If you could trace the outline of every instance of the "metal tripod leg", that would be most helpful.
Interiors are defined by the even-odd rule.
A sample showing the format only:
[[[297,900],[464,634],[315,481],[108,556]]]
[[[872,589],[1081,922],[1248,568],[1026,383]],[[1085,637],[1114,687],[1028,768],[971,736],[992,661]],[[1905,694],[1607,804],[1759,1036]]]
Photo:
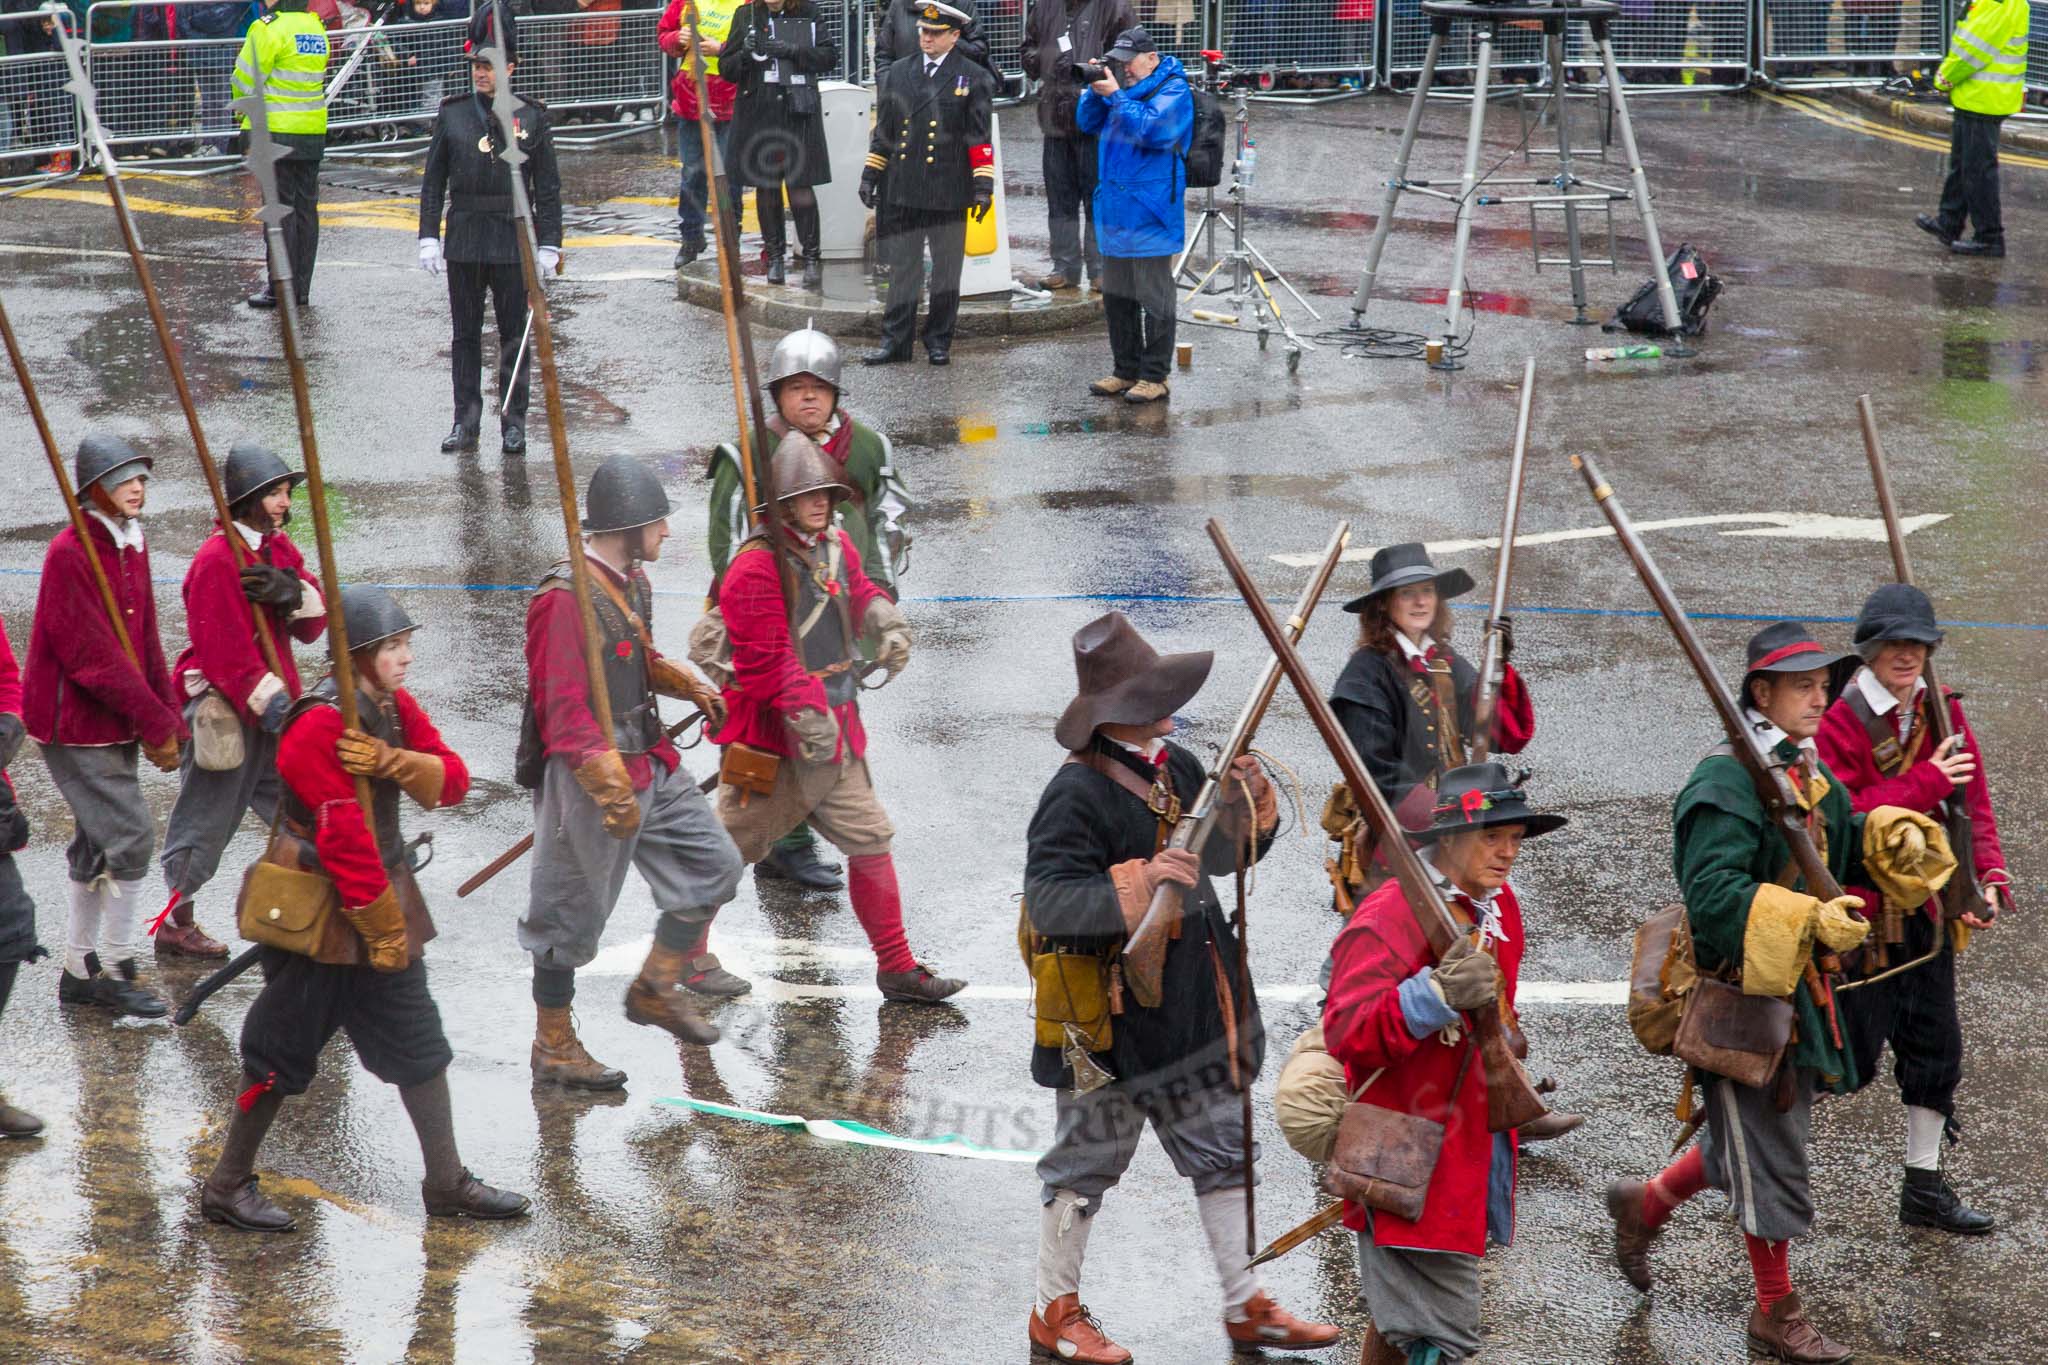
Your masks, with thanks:
[[[1409,163],[1445,37],[1444,32],[1433,27],[1399,145],[1395,164],[1369,247],[1366,263],[1352,304],[1352,328],[1360,327],[1369,304],[1383,249],[1391,230],[1395,212],[1408,172]]]
[[[1546,43],[1556,117],[1558,144],[1558,186],[1564,198],[1562,205],[1567,241],[1568,268],[1575,311],[1574,324],[1586,325],[1592,321],[1587,314],[1587,296],[1578,205],[1573,197],[1577,182],[1573,170],[1569,135],[1564,56],[1565,42],[1563,27],[1561,22],[1556,30],[1546,33]]]
[[[1446,327],[1443,336],[1447,345],[1456,340],[1458,315],[1464,299],[1465,262],[1469,245],[1487,105],[1487,88],[1492,57],[1493,26],[1489,23],[1481,25],[1477,34],[1477,62],[1472,89],[1472,104],[1457,209],[1450,284],[1447,293]]]
[[[1657,226],[1648,183],[1636,142],[1610,35],[1603,28],[1596,37],[1612,102],[1612,109],[1630,173],[1631,192],[1641,219],[1666,326],[1675,338],[1679,334],[1680,318],[1673,288],[1666,268],[1666,255]],[[1667,348],[1666,354],[1691,354],[1690,347]]]

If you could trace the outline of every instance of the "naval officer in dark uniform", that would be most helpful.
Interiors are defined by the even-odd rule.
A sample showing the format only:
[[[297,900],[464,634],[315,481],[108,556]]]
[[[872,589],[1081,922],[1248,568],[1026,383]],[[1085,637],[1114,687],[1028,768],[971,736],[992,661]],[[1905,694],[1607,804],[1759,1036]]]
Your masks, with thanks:
[[[499,349],[497,393],[512,395],[500,419],[504,454],[523,455],[531,360],[520,356],[528,313],[509,171],[500,156],[504,139],[490,106],[496,83],[485,49],[491,34],[471,44],[473,91],[449,97],[440,107],[424,171],[419,224],[420,268],[447,277],[453,327],[454,427],[441,444],[443,453],[476,450],[483,407],[481,388],[481,338],[486,292],[493,301]],[[523,166],[538,246],[536,266],[543,277],[558,269],[562,228],[558,171],[544,105],[519,96],[513,119],[528,157]],[[516,42],[509,16],[502,25],[508,78],[515,66]],[[447,204],[446,240],[441,236],[444,198]],[[478,12],[495,18],[495,6]]]
[[[912,359],[912,338],[927,246],[931,255],[931,301],[923,335],[930,364],[949,364],[970,206],[978,221],[990,211],[995,190],[991,135],[994,77],[955,48],[971,16],[950,5],[929,0],[916,10],[920,52],[897,60],[878,83],[879,106],[860,188],[861,202],[872,209],[885,194],[888,234],[879,244],[890,278],[881,348],[862,357],[865,365],[901,363]]]

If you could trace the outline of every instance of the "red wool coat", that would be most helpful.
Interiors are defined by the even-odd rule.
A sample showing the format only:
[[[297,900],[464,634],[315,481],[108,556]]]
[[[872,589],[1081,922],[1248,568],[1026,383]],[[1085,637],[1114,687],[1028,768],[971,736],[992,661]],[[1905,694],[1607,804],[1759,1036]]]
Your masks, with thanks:
[[[246,706],[250,696],[269,669],[257,642],[254,609],[243,592],[234,553],[223,534],[217,532],[206,540],[191,562],[182,587],[190,643],[173,668],[173,677],[181,683],[188,671],[196,671],[223,694],[247,723],[258,719]],[[266,607],[281,670],[280,679],[294,698],[302,691],[290,644],[291,639],[310,644],[325,632],[325,617],[310,617],[293,622],[282,609]],[[296,575],[309,588],[309,601],[317,597],[319,585],[306,571],[303,555],[287,536],[279,531],[265,536],[255,560]]]
[[[670,0],[657,25],[657,45],[663,53],[678,60],[677,69],[671,81],[671,110],[678,118],[688,124],[695,124],[699,115],[696,90],[684,52],[687,44],[681,18],[682,0]],[[715,123],[726,123],[732,119],[736,88],[732,82],[712,72],[713,58],[705,63],[705,81]],[[700,136],[693,127],[682,130],[682,136]]]
[[[1445,1123],[1447,1130],[1420,1221],[1412,1222],[1384,1212],[1374,1213],[1374,1240],[1381,1246],[1483,1255],[1487,1230],[1487,1201],[1494,1135],[1488,1131],[1484,1070],[1475,1056],[1453,1112],[1445,1114],[1445,1099],[1468,1041],[1446,1047],[1435,1034],[1417,1041],[1408,1030],[1397,993],[1400,983],[1435,961],[1397,881],[1389,881],[1358,906],[1333,948],[1334,971],[1322,1019],[1328,1051],[1345,1066],[1348,1090],[1354,1091],[1379,1068],[1386,1069],[1360,1099]],[[1523,922],[1513,890],[1504,886],[1497,899],[1505,938],[1492,945],[1510,1005],[1514,999],[1523,947]],[[1356,1231],[1364,1228],[1363,1211],[1351,1205],[1344,1222]]]
[[[143,668],[140,673],[122,649],[74,530],[67,526],[52,541],[45,555],[30,638],[22,699],[24,727],[38,743],[92,746],[142,741],[159,746],[184,735],[181,699],[165,662],[158,631],[147,549],[116,551],[106,525],[88,513],[85,522]]]
[[[353,778],[341,765],[334,749],[344,727],[338,706],[322,705],[311,707],[288,725],[280,741],[277,763],[280,779],[313,814],[315,850],[347,908],[359,908],[375,901],[389,885],[376,841],[358,802]],[[445,769],[440,806],[458,805],[470,786],[470,776],[463,759],[445,744],[424,709],[402,688],[393,695],[404,748],[441,758]]]
[[[0,620],[0,714],[13,714],[20,717],[22,709],[22,675],[11,646],[5,627],[4,620]],[[4,770],[0,770],[0,782],[12,791],[11,780]]]
[[[732,644],[734,683],[723,694],[729,711],[727,723],[712,739],[719,746],[740,742],[790,758],[796,747],[783,721],[801,709],[827,710],[824,684],[807,670],[793,646],[775,556],[758,540],[734,556],[720,584],[719,603]],[[864,572],[857,550],[845,532],[832,530],[842,543],[842,590],[848,593],[852,620],[857,632],[872,601],[887,596]],[[841,759],[865,757],[865,735],[856,698],[832,709],[841,727]]]
[[[562,756],[574,768],[615,746],[599,727],[591,705],[581,617],[573,591],[554,590],[536,593],[528,603],[525,650],[529,673],[529,685],[544,753]],[[676,771],[681,759],[673,743],[665,735],[649,754],[622,755],[635,790],[646,790],[653,777],[649,759],[658,760],[668,772]],[[607,575],[615,586],[623,586],[626,579],[596,557],[586,557],[590,575]]]
[[[1885,777],[1877,768],[1871,744],[1860,718],[1845,700],[1837,700],[1825,713],[1815,741],[1824,763],[1847,786],[1855,812],[1867,812],[1881,805],[1895,805],[1928,815],[1953,792],[1954,786],[1929,757],[1922,757],[1896,777]],[[1972,820],[1973,850],[1978,875],[2007,868],[1988,789],[1988,776],[1979,746],[1955,695],[1947,694],[1951,725],[1963,738],[1963,748],[1977,759],[1978,769],[1962,798]],[[1898,734],[1899,711],[1895,709],[1886,716],[1895,738]],[[1931,742],[1922,745],[1923,756],[1933,752]]]

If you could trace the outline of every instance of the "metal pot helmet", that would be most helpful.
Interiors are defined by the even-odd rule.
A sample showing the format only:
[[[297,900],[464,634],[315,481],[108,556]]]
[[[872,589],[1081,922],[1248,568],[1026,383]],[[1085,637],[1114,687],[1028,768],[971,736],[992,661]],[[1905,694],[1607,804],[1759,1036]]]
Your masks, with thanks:
[[[822,331],[808,326],[787,334],[777,343],[769,359],[768,376],[763,386],[772,394],[781,382],[801,374],[808,374],[827,384],[837,393],[843,393],[841,352],[836,343]]]
[[[124,438],[108,433],[91,433],[81,441],[74,458],[74,480],[77,494],[84,495],[97,483],[111,489],[140,473],[145,473],[153,469],[153,459],[138,453]]]
[[[854,496],[838,463],[823,453],[809,437],[793,431],[783,437],[773,456],[770,473],[774,498],[781,504],[808,491],[830,490],[835,505]]]
[[[635,529],[667,518],[672,508],[659,477],[642,459],[622,454],[606,459],[594,472],[587,487],[584,529],[589,534]]]
[[[288,483],[295,487],[305,476],[290,469],[285,462],[266,446],[253,440],[242,440],[232,444],[223,472],[224,494],[231,511],[250,499],[259,497],[280,483]]]
[[[388,590],[377,586],[355,584],[343,586],[340,591],[344,622],[350,653],[366,650],[393,636],[416,629],[417,625]]]

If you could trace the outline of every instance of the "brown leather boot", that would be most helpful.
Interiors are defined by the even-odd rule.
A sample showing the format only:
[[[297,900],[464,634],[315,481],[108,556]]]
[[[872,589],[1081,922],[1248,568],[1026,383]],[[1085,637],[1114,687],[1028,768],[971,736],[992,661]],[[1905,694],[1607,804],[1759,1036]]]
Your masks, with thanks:
[[[903,1003],[937,1004],[964,989],[967,983],[962,979],[938,977],[922,964],[917,964],[912,971],[896,973],[878,971],[876,977],[877,985],[886,1000]]]
[[[1584,1123],[1584,1115],[1554,1111],[1549,1111],[1536,1120],[1517,1129],[1517,1136],[1521,1142],[1543,1141],[1563,1136],[1579,1128]]]
[[[576,1035],[569,1007],[537,1006],[536,1032],[531,1051],[531,1068],[535,1081],[586,1090],[614,1090],[623,1086],[627,1078],[625,1072],[603,1065],[589,1054]]]
[[[667,948],[658,941],[653,944],[639,974],[624,996],[624,1013],[631,1022],[663,1028],[687,1043],[707,1046],[720,1040],[720,1030],[701,1016],[680,983],[690,966],[684,950]]]
[[[226,946],[207,935],[196,923],[181,924],[171,920],[162,924],[154,937],[155,952],[158,957],[184,957],[203,960],[225,960],[229,954]]]
[[[1241,1322],[1225,1321],[1226,1334],[1234,1346],[1247,1349],[1310,1350],[1322,1349],[1336,1343],[1341,1336],[1341,1328],[1335,1324],[1313,1323],[1302,1320],[1290,1313],[1261,1290],[1244,1304],[1246,1319]]]
[[[1852,1358],[1854,1351],[1828,1338],[1806,1318],[1800,1297],[1794,1292],[1777,1301],[1767,1314],[1761,1307],[1753,1308],[1747,1327],[1750,1343],[1771,1358],[1797,1365],[1837,1365]]]
[[[1653,1284],[1648,1259],[1649,1248],[1658,1231],[1646,1225],[1644,1214],[1647,1189],[1645,1181],[1621,1180],[1610,1185],[1606,1193],[1606,1208],[1615,1225],[1614,1238],[1616,1262],[1627,1281],[1640,1292],[1647,1293]]]
[[[1361,1353],[1359,1365],[1407,1365],[1408,1357],[1406,1352],[1385,1341],[1374,1327],[1369,1324]]]
[[[1075,1294],[1067,1294],[1051,1302],[1041,1313],[1034,1310],[1029,1323],[1028,1334],[1033,1356],[1086,1365],[1126,1365],[1134,1359],[1129,1351],[1107,1338],[1097,1321]]]

